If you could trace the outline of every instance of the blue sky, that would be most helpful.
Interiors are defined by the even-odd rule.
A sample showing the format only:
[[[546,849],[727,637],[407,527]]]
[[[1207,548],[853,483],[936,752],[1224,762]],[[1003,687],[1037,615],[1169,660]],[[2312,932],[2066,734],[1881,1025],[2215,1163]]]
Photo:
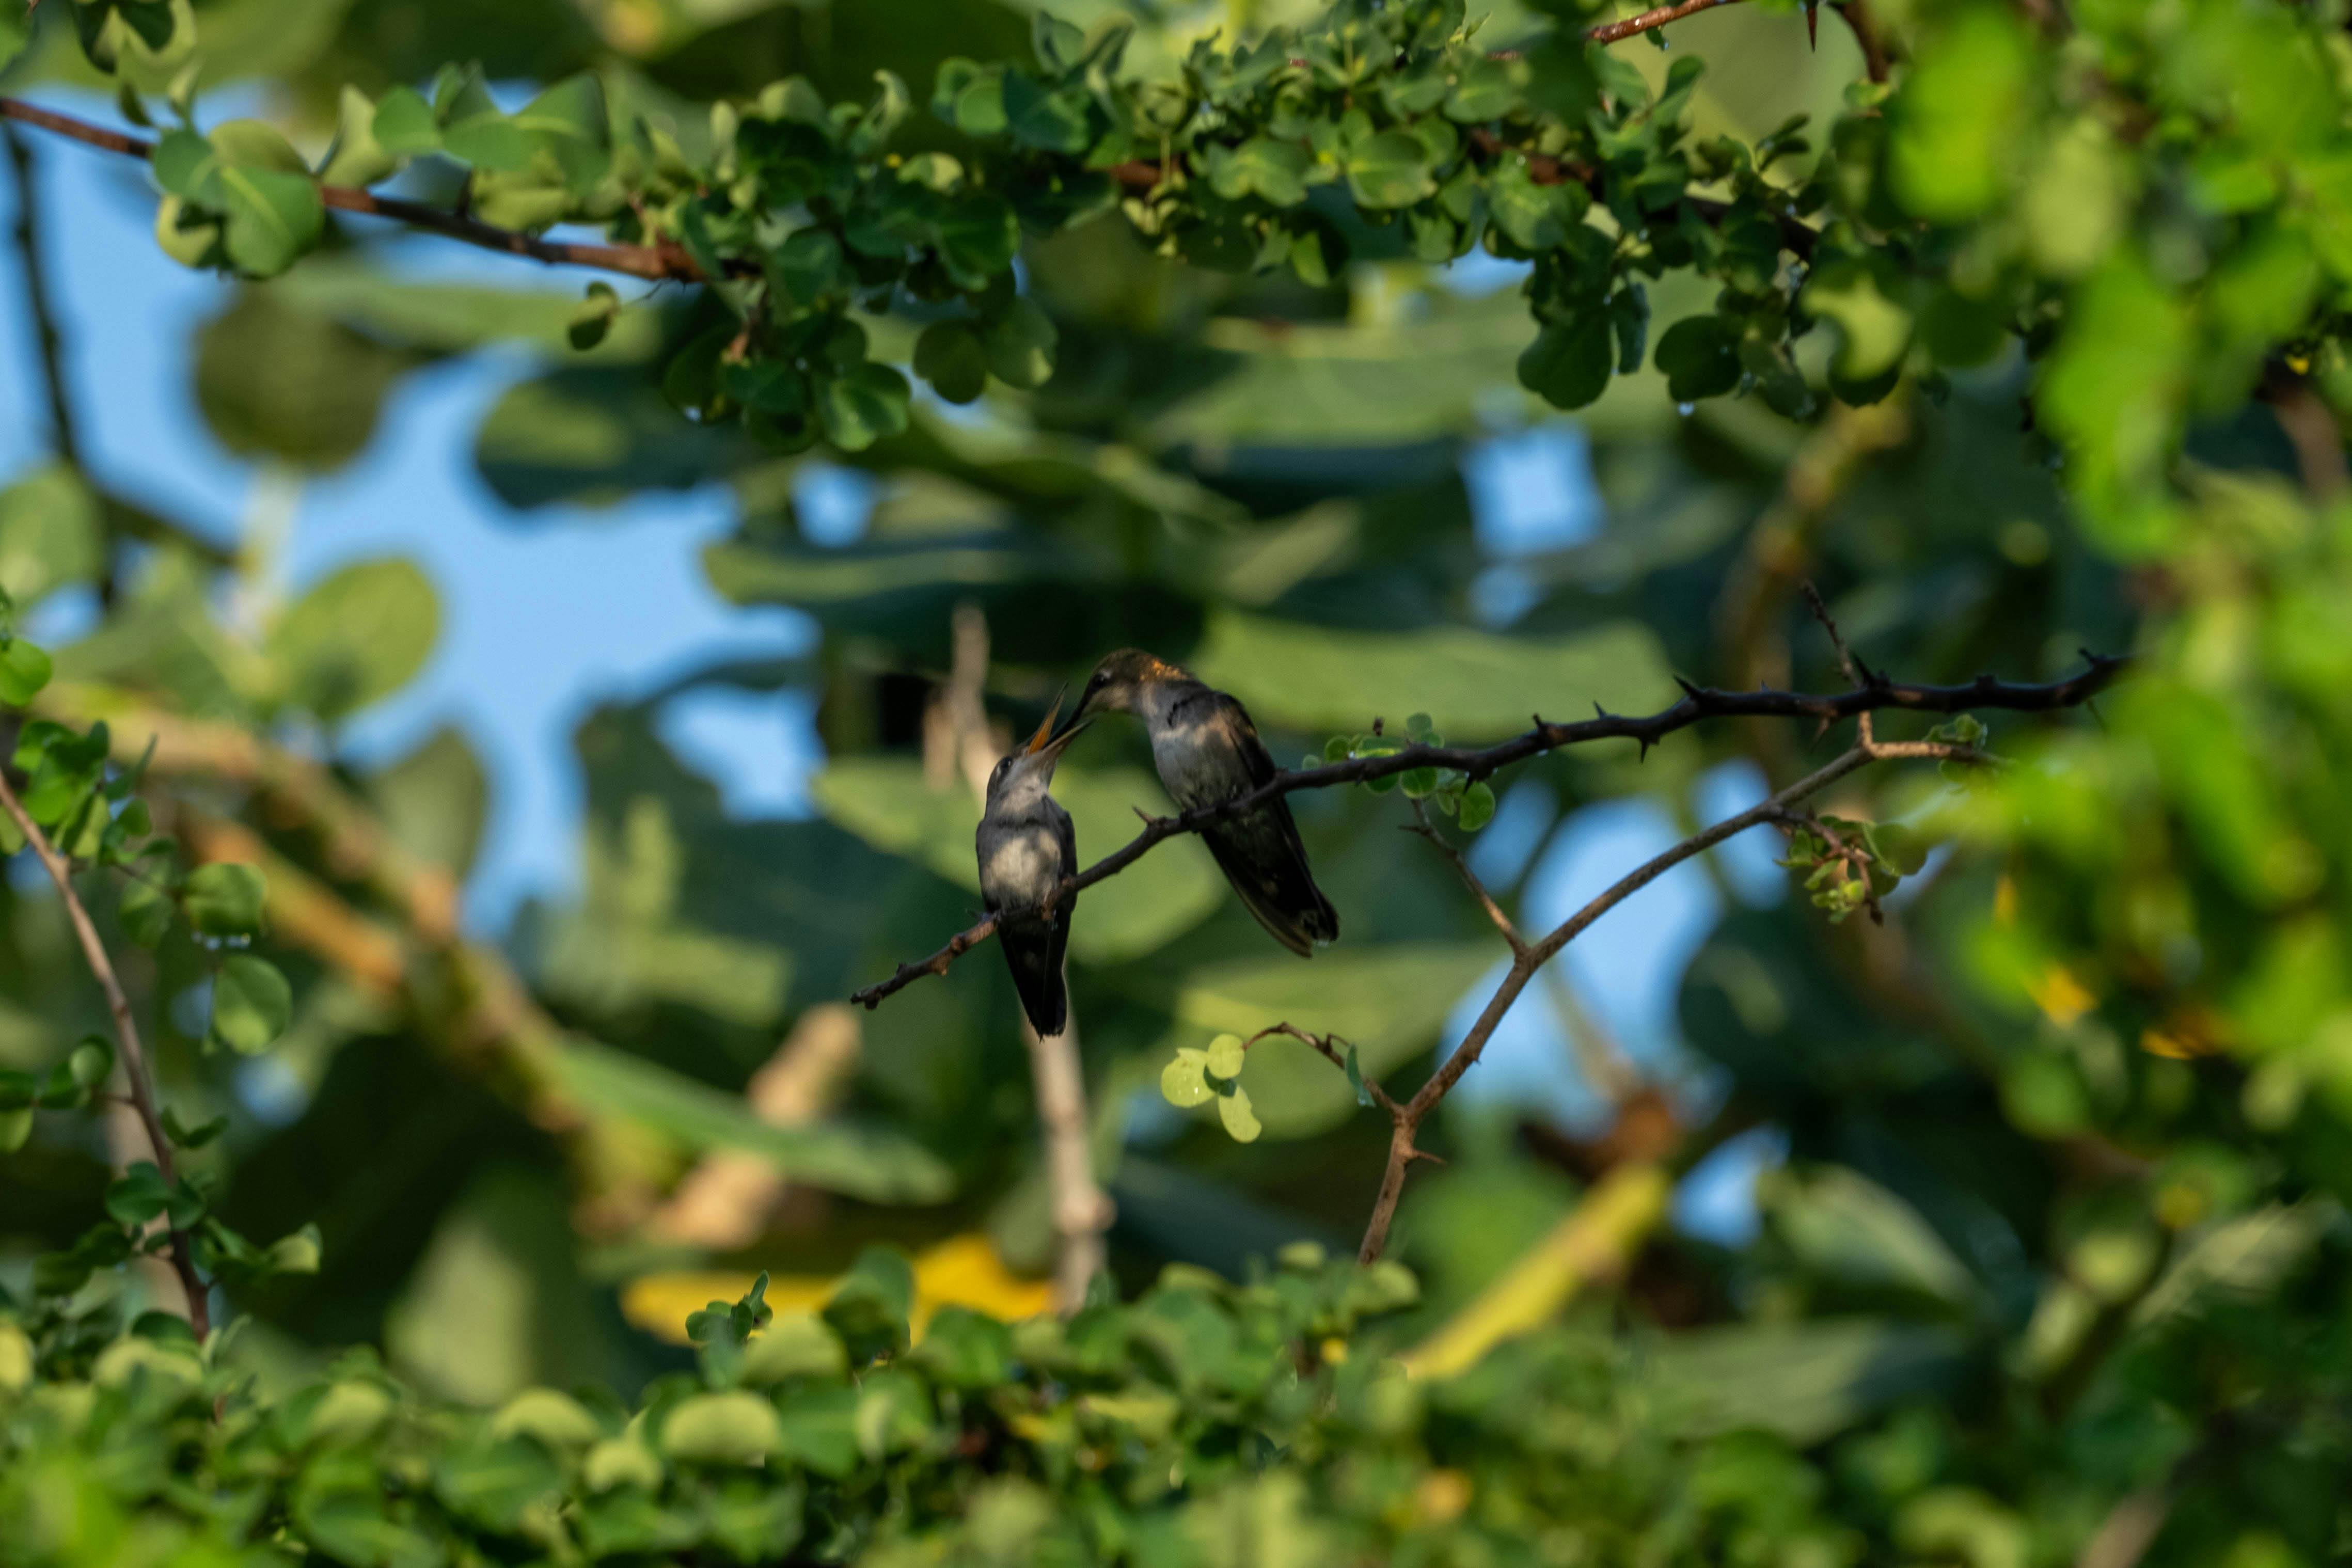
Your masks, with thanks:
[[[466,904],[470,925],[495,935],[525,896],[562,896],[577,884],[581,788],[570,732],[593,703],[648,691],[719,657],[793,653],[811,644],[812,628],[793,612],[726,606],[703,582],[696,547],[730,527],[732,497],[719,485],[582,515],[549,507],[520,519],[488,492],[470,463],[473,427],[501,390],[531,365],[518,350],[472,355],[409,376],[393,395],[373,444],[343,471],[304,482],[234,459],[215,443],[192,394],[192,329],[226,302],[232,284],[177,267],[153,245],[152,195],[135,164],[36,137],[52,287],[88,461],[105,484],[229,541],[275,531],[271,579],[289,592],[352,560],[402,553],[423,566],[442,597],[443,637],[421,678],[355,723],[342,742],[362,760],[397,756],[446,723],[464,729],[492,775],[492,815]],[[1635,1059],[1664,1075],[1681,1074],[1674,1005],[1683,967],[1717,913],[1718,894],[1694,863],[1663,878],[1570,948],[1563,960],[1587,1006]],[[1511,559],[1589,534],[1601,519],[1580,435],[1564,423],[1499,434],[1476,450],[1466,470],[1491,567],[1477,589],[1481,614],[1507,622],[1528,601]],[[667,707],[665,735],[746,816],[805,810],[807,777],[821,761],[803,699],[717,687],[688,693]],[[1541,811],[1507,805],[1479,852],[1496,869],[1539,852],[1523,892],[1528,923],[1549,925],[1675,836],[1663,811],[1643,800],[1591,808],[1556,831]],[[1598,1106],[1573,1077],[1557,1023],[1533,993],[1501,1029],[1465,1094],[1536,1103],[1572,1123],[1590,1123]],[[13,246],[0,259],[0,482],[47,455],[47,423]],[[1729,1238],[1753,1224],[1748,1189],[1769,1145],[1745,1145],[1689,1183],[1681,1213],[1692,1228]],[[544,269],[459,246],[404,246],[402,265],[433,277],[578,292],[584,275]],[[836,538],[856,532],[862,502],[857,482],[818,475],[807,499]],[[1780,895],[1770,844],[1754,837],[1729,852],[1734,888],[1760,901]],[[1756,799],[1753,775],[1729,770],[1709,779],[1703,806],[1712,818]],[[1467,998],[1451,1032],[1457,1039],[1486,991]],[[18,191],[0,188],[0,220],[13,224]],[[53,632],[69,631],[70,607],[53,613]],[[110,105],[74,106],[104,121]]]

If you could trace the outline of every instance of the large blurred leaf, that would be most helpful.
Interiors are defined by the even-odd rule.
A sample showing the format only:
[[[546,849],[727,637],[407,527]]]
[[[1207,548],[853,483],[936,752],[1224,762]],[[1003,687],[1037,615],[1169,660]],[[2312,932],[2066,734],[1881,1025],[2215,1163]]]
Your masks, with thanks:
[[[1668,705],[1675,695],[1662,648],[1648,629],[1629,620],[1562,637],[1517,638],[1458,627],[1438,626],[1406,632],[1339,630],[1226,611],[1213,617],[1207,640],[1192,661],[1195,674],[1240,696],[1259,722],[1315,733],[1363,730],[1379,716],[1398,727],[1411,712],[1427,712],[1449,739],[1491,739],[1528,729],[1534,713],[1559,718],[1585,717],[1596,700],[1613,711],[1643,713]]]
[[[103,540],[100,502],[75,469],[55,462],[32,471],[0,491],[0,586],[18,607],[27,607],[60,586],[93,580],[103,565]]]
[[[215,436],[236,455],[269,456],[317,470],[338,468],[360,453],[373,434],[384,396],[394,381],[429,358],[413,350],[388,346],[284,297],[274,287],[246,289],[228,310],[207,324],[198,337],[194,380],[198,404]]]
[[[561,1075],[571,1091],[597,1113],[640,1123],[692,1151],[729,1148],[760,1155],[790,1178],[872,1202],[917,1204],[939,1201],[949,1194],[951,1180],[945,1167],[921,1145],[892,1134],[833,1123],[788,1128],[771,1125],[755,1116],[740,1098],[614,1049],[574,1038],[558,1058]]]
[[[438,598],[422,570],[404,559],[357,562],[331,573],[289,607],[271,631],[268,646],[290,701],[327,720],[341,718],[400,689],[422,669],[438,636]]]
[[[1964,1311],[1980,1302],[1983,1294],[1976,1280],[1917,1212],[1885,1188],[1849,1169],[1831,1166],[1806,1172],[1782,1169],[1759,1179],[1759,1202],[1775,1231],[1807,1267],[1849,1285],[1916,1293]]]
[[[835,760],[813,783],[813,793],[827,817],[879,849],[918,859],[940,875],[977,893],[978,882],[973,837],[980,817],[979,803],[960,779],[942,790],[931,789],[916,761],[894,758],[852,757]],[[1098,965],[1125,961],[1155,950],[1200,922],[1216,906],[1225,888],[1221,875],[1196,840],[1188,835],[1159,846],[1129,870],[1085,892],[1071,928],[1071,949],[1081,962]],[[1137,769],[1081,770],[1064,766],[1055,775],[1054,795],[1072,815],[1082,866],[1113,852],[1139,831],[1133,807],[1161,812],[1171,810],[1155,779]]]
[[[752,451],[740,429],[688,422],[668,404],[645,370],[636,366],[571,366],[515,384],[501,396],[477,431],[475,456],[485,481],[510,507],[531,507],[562,500],[589,506],[615,503],[644,488],[684,489],[727,476]]]
[[[1220,1031],[1249,1036],[1279,1021],[1340,1037],[1357,1045],[1363,1071],[1386,1074],[1428,1048],[1468,987],[1496,965],[1496,954],[1490,943],[1338,946],[1304,961],[1286,955],[1207,966],[1179,976],[1168,1004],[1180,1027],[1160,1044],[1162,1054]],[[1269,1138],[1304,1137],[1328,1129],[1360,1109],[1341,1071],[1303,1044],[1277,1036],[1251,1047],[1242,1081]]]
[[[367,787],[394,837],[411,852],[463,875],[473,865],[488,805],[488,779],[466,735],[451,726],[439,728],[405,757],[368,779]]]
[[[1528,409],[1533,402],[1516,387],[1514,366],[1530,337],[1524,301],[1509,290],[1465,303],[1439,300],[1430,319],[1380,328],[1283,322],[1277,329],[1226,318],[1210,324],[1206,343],[1233,356],[1227,375],[1161,415],[1152,432],[1162,441],[1279,446],[1370,446],[1466,434],[1476,429],[1483,416]]]
[[[660,344],[661,313],[654,307],[621,309],[592,356],[572,350],[566,330],[581,306],[576,293],[550,287],[509,287],[408,281],[352,258],[321,256],[271,285],[271,292],[312,313],[333,319],[377,340],[429,352],[455,353],[503,340],[522,340],[570,361],[583,358],[619,362],[642,362],[652,358]]]
[[[1967,1340],[1955,1331],[1873,1319],[1846,1319],[1783,1323],[1741,1324],[1693,1332],[1669,1338],[1654,1354],[1655,1377],[1662,1395],[1687,1429],[1700,1434],[1755,1426],[1778,1432],[1804,1447],[1838,1433],[1891,1403],[1952,1387],[1965,1372]]]

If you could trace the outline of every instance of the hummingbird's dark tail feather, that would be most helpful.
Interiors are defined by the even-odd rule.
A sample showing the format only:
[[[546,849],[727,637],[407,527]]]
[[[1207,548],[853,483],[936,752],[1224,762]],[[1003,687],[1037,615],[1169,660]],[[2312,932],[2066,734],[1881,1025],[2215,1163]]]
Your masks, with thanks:
[[[1311,956],[1316,944],[1335,941],[1339,932],[1337,913],[1316,884],[1295,825],[1286,807],[1278,804],[1237,821],[1207,826],[1201,835],[1244,907],[1278,942],[1300,956]]]
[[[1067,997],[1063,967],[1069,923],[1066,917],[1046,925],[1032,921],[1000,928],[999,938],[1017,993],[1029,1021],[1040,1039],[1061,1034],[1067,1025]]]

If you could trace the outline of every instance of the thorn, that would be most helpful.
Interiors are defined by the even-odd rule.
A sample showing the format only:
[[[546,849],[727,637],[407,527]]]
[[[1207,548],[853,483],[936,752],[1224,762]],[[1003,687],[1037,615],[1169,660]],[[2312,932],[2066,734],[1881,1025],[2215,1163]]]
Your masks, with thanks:
[[[1700,689],[1686,679],[1677,674],[1674,677],[1678,686],[1694,701],[1704,701],[1703,695]]]
[[[1381,737],[1384,732],[1384,718],[1376,715],[1371,721],[1371,734],[1375,737]]]
[[[1597,717],[1603,720],[1613,718],[1615,716],[1612,715],[1596,699],[1593,705]]]
[[[2106,722],[2096,706],[2095,698],[2087,698],[2084,705],[2104,734],[2108,728]]]
[[[1645,762],[1647,751],[1654,742],[1649,737],[1637,737],[1640,748],[1636,762]]]
[[[1816,0],[1809,0],[1804,8],[1808,32],[1809,52],[1817,52],[1817,13],[1818,7]]]

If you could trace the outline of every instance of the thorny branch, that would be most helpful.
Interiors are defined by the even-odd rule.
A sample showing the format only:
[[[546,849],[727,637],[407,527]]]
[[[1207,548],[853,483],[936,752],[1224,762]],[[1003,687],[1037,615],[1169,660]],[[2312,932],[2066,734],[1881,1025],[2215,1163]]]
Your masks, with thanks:
[[[1125,870],[1160,841],[1249,810],[1294,791],[1358,783],[1425,768],[1454,769],[1477,781],[1508,766],[1558,749],[1614,738],[1633,739],[1644,752],[1670,734],[1706,720],[1731,716],[1812,718],[1827,724],[1886,709],[1953,715],[1972,709],[2047,713],[2078,706],[2109,685],[2129,662],[2126,657],[2084,653],[2086,670],[2060,681],[2035,685],[2002,682],[1988,674],[1958,685],[1895,684],[1871,671],[1864,685],[1840,695],[1821,695],[1773,690],[1729,692],[1682,684],[1686,695],[1674,706],[1644,717],[1597,711],[1595,718],[1568,723],[1541,721],[1517,737],[1484,749],[1420,745],[1300,771],[1280,770],[1267,783],[1240,797],[1166,818],[1147,818],[1145,829],[1127,845],[1060,884],[1055,904]],[[944,974],[955,959],[994,935],[992,915],[954,936],[928,958],[900,965],[890,977],[855,992],[851,1000],[870,1009],[921,977]]]
[[[53,846],[25,809],[4,772],[0,772],[0,806],[30,845],[58,891],[87,964],[105,995],[112,1019],[131,1103],[152,1147],[156,1167],[165,1184],[177,1183],[173,1145],[156,1107],[152,1075],[131,1005],[90,916],[74,887],[70,862]],[[185,1295],[187,1319],[200,1342],[210,1331],[206,1287],[196,1269],[187,1232],[172,1227],[168,1257]]]

